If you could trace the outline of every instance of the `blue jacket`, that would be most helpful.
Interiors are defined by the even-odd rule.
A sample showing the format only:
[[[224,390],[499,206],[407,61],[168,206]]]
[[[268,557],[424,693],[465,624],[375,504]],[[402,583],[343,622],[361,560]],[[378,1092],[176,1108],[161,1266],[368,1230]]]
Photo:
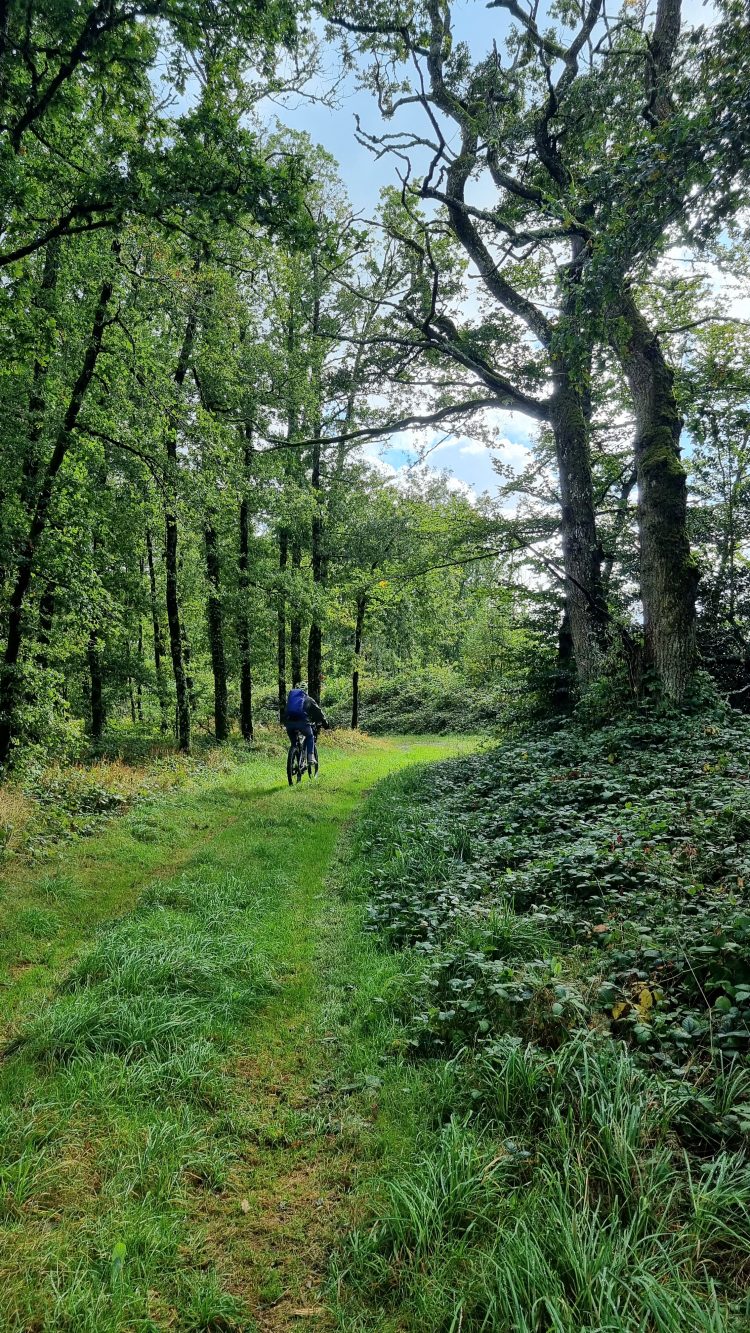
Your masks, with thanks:
[[[316,701],[304,691],[298,688],[294,688],[289,692],[284,717],[284,725],[304,724],[311,721],[325,724],[326,720],[325,715]]]

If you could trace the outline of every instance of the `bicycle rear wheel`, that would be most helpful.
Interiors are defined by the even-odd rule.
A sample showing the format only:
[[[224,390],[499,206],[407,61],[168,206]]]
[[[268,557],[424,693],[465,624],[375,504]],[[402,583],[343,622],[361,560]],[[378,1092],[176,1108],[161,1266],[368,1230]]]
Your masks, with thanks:
[[[317,744],[314,744],[313,757],[308,769],[308,775],[310,780],[317,776],[319,765]]]
[[[295,779],[300,780],[299,767],[300,754],[298,745],[296,743],[290,745],[287,758],[287,772],[288,784],[292,786]]]

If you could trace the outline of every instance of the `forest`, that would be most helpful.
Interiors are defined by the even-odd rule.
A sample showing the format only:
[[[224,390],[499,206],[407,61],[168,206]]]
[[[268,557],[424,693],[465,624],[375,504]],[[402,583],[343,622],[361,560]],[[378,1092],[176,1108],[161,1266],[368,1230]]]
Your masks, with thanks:
[[[304,1326],[355,1333],[740,1333],[750,1327],[750,18],[742,0],[304,0],[4,0],[0,27],[0,1333],[274,1333]],[[286,773],[288,692],[300,688],[325,711],[318,767]]]

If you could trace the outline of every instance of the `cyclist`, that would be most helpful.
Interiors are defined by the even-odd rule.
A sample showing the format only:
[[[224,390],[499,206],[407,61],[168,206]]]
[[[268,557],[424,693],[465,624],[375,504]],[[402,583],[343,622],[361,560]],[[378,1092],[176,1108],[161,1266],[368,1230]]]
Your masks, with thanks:
[[[329,724],[325,714],[318,703],[308,694],[305,683],[301,683],[289,692],[283,720],[290,742],[294,744],[298,733],[305,735],[307,755],[308,768],[310,772],[314,755],[314,735],[312,723],[317,723],[328,729]]]

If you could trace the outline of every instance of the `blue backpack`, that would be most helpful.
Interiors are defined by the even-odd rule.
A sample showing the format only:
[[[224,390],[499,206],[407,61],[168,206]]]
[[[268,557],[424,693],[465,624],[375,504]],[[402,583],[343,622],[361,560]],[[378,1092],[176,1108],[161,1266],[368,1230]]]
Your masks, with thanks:
[[[288,696],[286,712],[288,718],[302,721],[306,721],[306,716],[304,706],[305,700],[307,696],[305,691],[301,689],[295,688],[290,691]]]

